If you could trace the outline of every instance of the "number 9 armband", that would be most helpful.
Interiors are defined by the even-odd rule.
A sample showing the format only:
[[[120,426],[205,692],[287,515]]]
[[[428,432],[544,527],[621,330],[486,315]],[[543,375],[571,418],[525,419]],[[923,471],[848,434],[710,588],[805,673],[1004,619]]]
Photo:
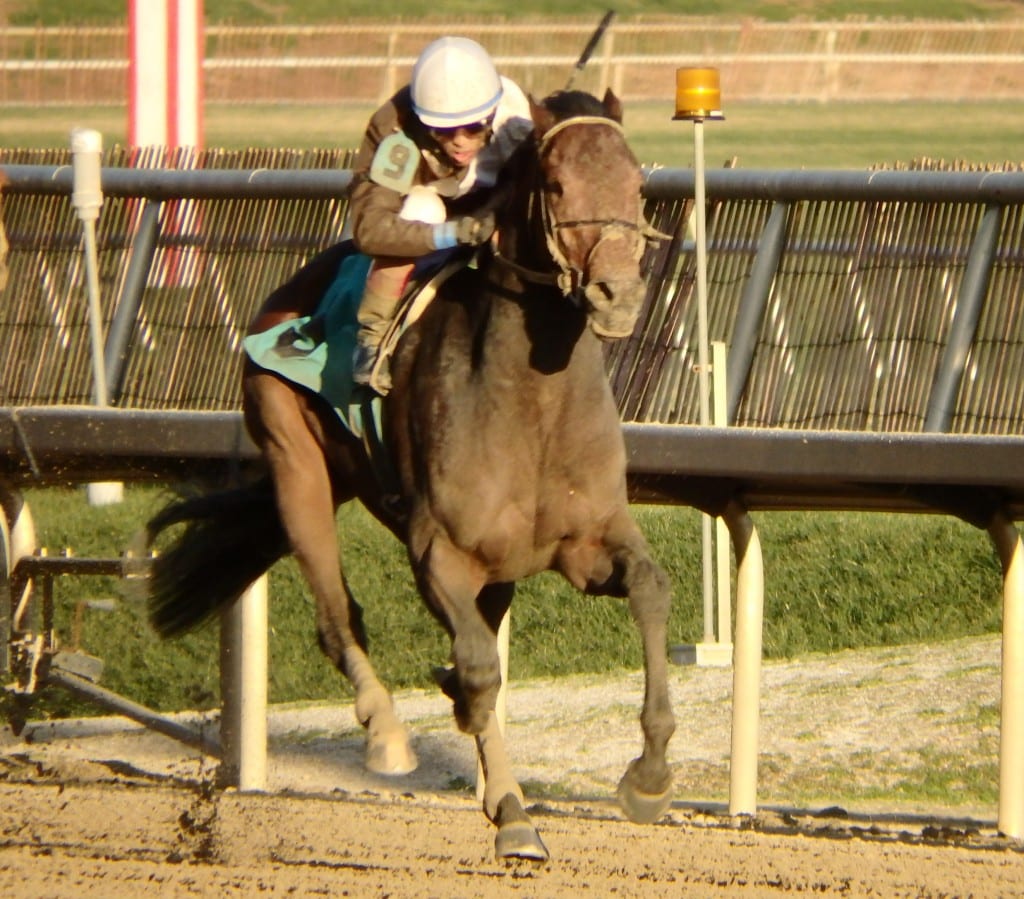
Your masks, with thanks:
[[[383,139],[379,145],[372,161],[369,174],[371,181],[404,195],[410,192],[420,161],[419,149],[412,139],[402,132],[396,132]]]

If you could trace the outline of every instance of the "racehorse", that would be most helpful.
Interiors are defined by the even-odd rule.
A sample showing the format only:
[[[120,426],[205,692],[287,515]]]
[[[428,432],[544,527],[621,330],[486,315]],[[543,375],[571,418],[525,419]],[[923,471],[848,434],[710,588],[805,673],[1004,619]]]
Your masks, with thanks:
[[[601,101],[581,91],[563,91],[531,104],[535,131],[508,162],[493,198],[498,227],[491,245],[441,286],[433,302],[401,338],[391,362],[392,389],[383,401],[383,429],[399,488],[398,503],[379,486],[366,450],[320,396],[248,361],[243,375],[244,419],[270,470],[264,480],[215,495],[175,501],[149,523],[150,541],[171,524],[187,523],[182,536],[155,559],[149,576],[150,618],[163,636],[184,631],[230,600],[282,555],[293,552],[314,595],[320,646],[354,686],[356,715],[367,731],[366,765],[377,772],[403,773],[416,765],[407,734],[367,655],[360,612],[341,571],[335,517],[338,505],[357,497],[405,543],[418,591],[450,637],[452,667],[437,675],[461,730],[474,736],[484,777],[483,810],[495,827],[498,857],[547,860],[547,850],[524,809],[523,793],[512,774],[494,709],[501,678],[496,633],[511,603],[515,581],[543,570],[557,570],[582,592],[626,598],[642,640],[646,678],[642,712],[643,750],[623,775],[617,794],[629,819],[648,824],[661,816],[670,803],[671,776],[665,752],[675,725],[667,688],[668,577],[656,563],[627,506],[625,445],[605,366],[601,342],[630,335],[646,294],[638,262],[651,231],[643,219],[640,168],[623,135],[620,101],[609,90]],[[308,311],[327,288],[348,248],[341,244],[323,252],[269,297],[250,329],[255,333]],[[310,308],[294,308],[296,295]]]

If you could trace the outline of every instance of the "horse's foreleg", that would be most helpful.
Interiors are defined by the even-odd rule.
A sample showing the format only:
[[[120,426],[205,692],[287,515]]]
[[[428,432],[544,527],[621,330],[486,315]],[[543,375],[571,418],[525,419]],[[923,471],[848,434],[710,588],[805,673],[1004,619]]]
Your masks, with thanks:
[[[526,859],[545,862],[549,857],[547,848],[525,810],[522,790],[512,774],[503,736],[495,713],[491,711],[486,727],[476,738],[478,752],[484,777],[483,811],[498,829],[495,841],[496,856],[502,859]]]
[[[667,575],[646,555],[630,555],[624,576],[624,584],[628,593],[630,611],[641,633],[645,664],[645,692],[640,724],[644,734],[644,749],[642,755],[631,763],[620,783],[618,793],[623,808],[632,821],[639,823],[653,823],[666,811],[671,801],[672,776],[666,760],[667,746],[675,728],[668,688],[667,659],[667,624],[670,606],[670,590]]]
[[[630,820],[639,823],[653,823],[666,811],[671,801],[672,774],[667,763],[667,746],[675,728],[668,687],[667,632],[671,598],[670,583],[666,574],[651,558],[646,542],[628,513],[624,513],[617,529],[610,532],[607,543],[616,579],[628,599],[630,611],[641,635],[645,666],[645,692],[641,716],[644,744],[643,754],[629,765],[619,785],[617,797]]]
[[[367,731],[366,768],[381,774],[404,774],[415,769],[417,762],[405,728],[396,715],[391,696],[379,680],[368,657],[360,610],[343,579],[338,548],[335,513],[337,506],[323,451],[306,423],[293,390],[269,375],[257,375],[246,380],[249,421],[259,421],[253,429],[272,473],[279,513],[293,553],[315,599],[317,630],[321,648],[334,665],[351,681],[355,695],[355,715]]]
[[[524,809],[523,793],[513,774],[495,711],[495,705],[501,682],[500,663],[497,650],[497,631],[510,606],[514,591],[513,583],[484,584],[483,570],[471,557],[457,549],[444,537],[434,536],[417,565],[413,549],[414,567],[423,597],[451,634],[453,667],[440,678],[441,687],[453,701],[454,713],[460,729],[474,735],[484,779],[483,807],[486,815],[499,829],[494,840],[498,858],[546,861],[549,853]]]
[[[487,725],[490,713],[494,710],[501,681],[500,665],[497,648],[497,629],[511,601],[514,588],[512,584],[486,584],[486,571],[473,557],[457,548],[444,536],[435,534],[418,560],[412,550],[414,572],[422,597],[450,634],[453,668],[441,682],[442,687],[453,700],[456,720],[461,731],[475,735],[482,732]]]

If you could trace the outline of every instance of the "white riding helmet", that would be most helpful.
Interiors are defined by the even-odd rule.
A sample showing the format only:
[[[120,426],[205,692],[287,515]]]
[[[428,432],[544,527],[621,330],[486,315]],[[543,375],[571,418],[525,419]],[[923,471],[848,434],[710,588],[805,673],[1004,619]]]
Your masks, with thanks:
[[[502,83],[494,64],[486,50],[473,40],[462,37],[442,37],[429,44],[420,55],[413,69],[410,90],[414,112],[426,127],[453,128],[483,121],[495,110],[502,96]]]

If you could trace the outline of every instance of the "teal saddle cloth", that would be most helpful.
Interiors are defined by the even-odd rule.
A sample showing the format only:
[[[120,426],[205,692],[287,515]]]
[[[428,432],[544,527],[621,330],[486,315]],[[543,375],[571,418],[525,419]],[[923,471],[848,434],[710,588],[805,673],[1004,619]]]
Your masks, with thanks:
[[[357,314],[371,260],[368,256],[353,252],[341,261],[335,278],[319,303],[314,314],[284,322],[266,331],[246,337],[243,342],[245,352],[254,363],[322,396],[330,403],[343,423],[355,436],[366,439],[368,430],[379,432],[380,398],[371,391],[354,384],[352,377],[352,361],[358,327]]]

